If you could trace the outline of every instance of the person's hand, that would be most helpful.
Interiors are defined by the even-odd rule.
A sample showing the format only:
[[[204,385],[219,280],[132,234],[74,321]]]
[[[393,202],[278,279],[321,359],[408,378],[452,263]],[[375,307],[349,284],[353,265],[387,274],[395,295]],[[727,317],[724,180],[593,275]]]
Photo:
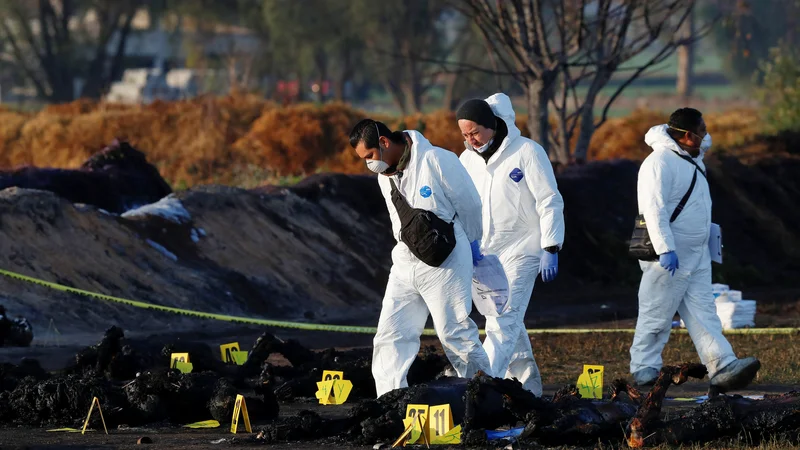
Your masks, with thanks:
[[[679,263],[677,255],[674,251],[670,251],[659,256],[659,262],[662,268],[666,270],[671,272],[672,276],[674,276],[675,270],[679,268]]]
[[[556,277],[558,273],[558,253],[551,253],[544,250],[540,266],[540,271],[542,278],[544,282],[549,282],[553,281]]]
[[[476,240],[471,243],[472,258],[473,266],[477,266],[478,262],[483,259],[484,256],[480,253],[480,244],[478,240]]]

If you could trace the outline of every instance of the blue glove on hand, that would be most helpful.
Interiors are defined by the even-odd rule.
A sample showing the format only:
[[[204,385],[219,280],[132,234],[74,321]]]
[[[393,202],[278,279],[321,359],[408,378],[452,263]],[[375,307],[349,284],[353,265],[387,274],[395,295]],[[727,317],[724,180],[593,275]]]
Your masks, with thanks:
[[[480,252],[480,244],[478,240],[476,240],[471,243],[472,258],[473,266],[477,266],[478,262],[483,259],[483,255]]]
[[[558,253],[551,253],[544,250],[540,266],[540,271],[542,278],[544,282],[549,282],[553,281],[556,277],[558,273]]]
[[[679,268],[679,263],[677,255],[674,251],[670,251],[659,256],[659,260],[661,267],[670,272],[674,277],[675,270]]]

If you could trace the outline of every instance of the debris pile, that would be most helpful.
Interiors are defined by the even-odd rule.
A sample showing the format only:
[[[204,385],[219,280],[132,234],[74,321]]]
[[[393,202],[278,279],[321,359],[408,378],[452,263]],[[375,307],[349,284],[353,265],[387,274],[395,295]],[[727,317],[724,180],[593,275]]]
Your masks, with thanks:
[[[0,347],[7,346],[25,347],[29,346],[33,339],[33,332],[32,327],[28,321],[24,317],[9,318],[3,305],[0,305]]]
[[[177,425],[214,419],[221,424],[230,423],[237,394],[244,396],[251,419],[257,422],[255,433],[236,439],[253,445],[303,441],[323,441],[334,444],[363,445],[394,441],[405,429],[404,420],[408,405],[449,405],[454,425],[461,425],[461,442],[470,447],[485,447],[502,438],[546,446],[610,444],[635,448],[664,444],[675,445],[741,438],[753,443],[776,438],[796,442],[800,425],[800,394],[793,392],[757,400],[734,395],[720,395],[673,418],[663,418],[662,407],[669,386],[707,375],[706,368],[698,363],[664,367],[652,390],[645,396],[621,378],[610,383],[608,400],[583,399],[575,385],[567,385],[550,398],[536,398],[515,380],[494,378],[480,372],[470,380],[443,376],[446,359],[429,348],[424,350],[412,365],[409,388],[397,389],[375,399],[368,349],[311,351],[292,340],[282,340],[268,333],[261,334],[241,365],[224,364],[205,343],[177,342],[161,345],[145,340],[127,340],[120,328],[110,327],[101,342],[79,352],[70,366],[55,373],[46,373],[35,360],[23,360],[20,365],[0,364],[0,425],[80,426],[95,396],[101,402],[107,427],[169,424]],[[307,409],[290,416],[279,417],[281,402],[314,401],[314,389],[324,370],[344,371],[355,386],[347,401],[352,405],[345,415],[325,417]],[[190,353],[194,372],[184,373],[169,366],[172,353]],[[289,361],[290,365],[274,365],[267,360],[276,352]],[[90,427],[100,426],[98,414],[90,419]],[[494,431],[501,428],[513,431],[505,433]]]
[[[403,419],[408,404],[450,404],[453,409],[454,422],[462,426],[462,443],[469,447],[485,448],[494,442],[488,437],[500,434],[489,431],[499,428],[515,428],[516,433],[508,433],[521,442],[546,446],[582,446],[595,445],[599,442],[636,448],[662,445],[699,444],[728,439],[737,439],[754,444],[776,438],[797,443],[800,426],[800,394],[795,392],[754,400],[735,395],[719,395],[705,403],[668,420],[662,417],[662,407],[668,387],[685,383],[689,378],[703,378],[707,373],[706,368],[698,363],[664,367],[654,387],[646,397],[624,380],[615,380],[609,388],[610,400],[583,399],[574,385],[565,386],[550,399],[534,397],[516,381],[489,377],[481,372],[470,380],[443,378],[408,388],[392,391],[375,400],[365,400],[352,409],[348,417],[341,419],[325,419],[309,411],[276,420],[249,440],[253,443],[271,443],[299,440],[321,440],[362,445],[393,441],[404,431]]]
[[[240,365],[225,364],[216,356],[209,346],[201,343],[178,341],[164,345],[144,340],[126,340],[122,328],[110,327],[100,342],[77,353],[74,362],[61,371],[50,373],[44,372],[36,361],[26,359],[18,366],[7,364],[0,366],[0,424],[21,424],[45,426],[77,425],[84,420],[93,397],[100,399],[108,426],[112,427],[122,424],[133,426],[157,423],[185,424],[213,418],[221,423],[230,422],[237,394],[244,394],[250,414],[260,420],[269,420],[278,417],[280,402],[292,401],[298,398],[313,399],[323,370],[344,371],[355,386],[348,399],[354,401],[376,397],[370,366],[370,353],[365,350],[340,351],[333,349],[317,352],[310,351],[293,340],[283,340],[264,332],[249,350],[246,361]],[[442,372],[447,362],[445,357],[428,347],[412,366],[409,382],[414,383],[432,380]],[[191,374],[170,367],[172,353],[190,353],[193,367]],[[281,354],[291,365],[273,365],[266,360],[273,354]]]

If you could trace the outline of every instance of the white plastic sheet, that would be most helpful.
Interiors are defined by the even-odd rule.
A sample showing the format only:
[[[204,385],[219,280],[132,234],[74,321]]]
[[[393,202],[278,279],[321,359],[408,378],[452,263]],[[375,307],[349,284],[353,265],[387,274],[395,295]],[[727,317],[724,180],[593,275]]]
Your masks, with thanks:
[[[499,316],[505,309],[508,303],[509,289],[508,280],[500,262],[496,255],[485,255],[474,269],[472,288],[472,296],[474,305],[483,316]]]
[[[712,261],[722,265],[722,243],[721,228],[718,224],[712,223],[710,228],[709,247],[711,257]]]

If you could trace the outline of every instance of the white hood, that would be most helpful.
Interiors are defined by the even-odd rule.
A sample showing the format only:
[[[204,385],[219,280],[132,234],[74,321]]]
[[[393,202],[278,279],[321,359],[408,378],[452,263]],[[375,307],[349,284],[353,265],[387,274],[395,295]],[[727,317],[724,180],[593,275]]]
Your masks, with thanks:
[[[654,151],[662,149],[669,150],[673,150],[681,154],[688,155],[690,154],[683,149],[682,149],[673,138],[667,133],[668,127],[667,123],[651,127],[646,134],[644,139],[646,144],[651,147]],[[711,138],[710,134],[707,134],[702,141],[700,148],[699,156],[694,159],[702,160],[705,154],[711,146]]]
[[[414,145],[418,146],[418,148],[422,149],[426,149],[432,147],[432,145],[428,139],[418,131],[414,130],[404,130],[404,132],[408,134],[412,141]]]
[[[521,136],[521,131],[515,126],[515,113],[509,97],[503,93],[496,93],[484,100],[488,103],[496,117],[500,118],[505,122],[508,129],[508,135],[505,141],[500,148],[501,149],[509,144],[508,143]]]

